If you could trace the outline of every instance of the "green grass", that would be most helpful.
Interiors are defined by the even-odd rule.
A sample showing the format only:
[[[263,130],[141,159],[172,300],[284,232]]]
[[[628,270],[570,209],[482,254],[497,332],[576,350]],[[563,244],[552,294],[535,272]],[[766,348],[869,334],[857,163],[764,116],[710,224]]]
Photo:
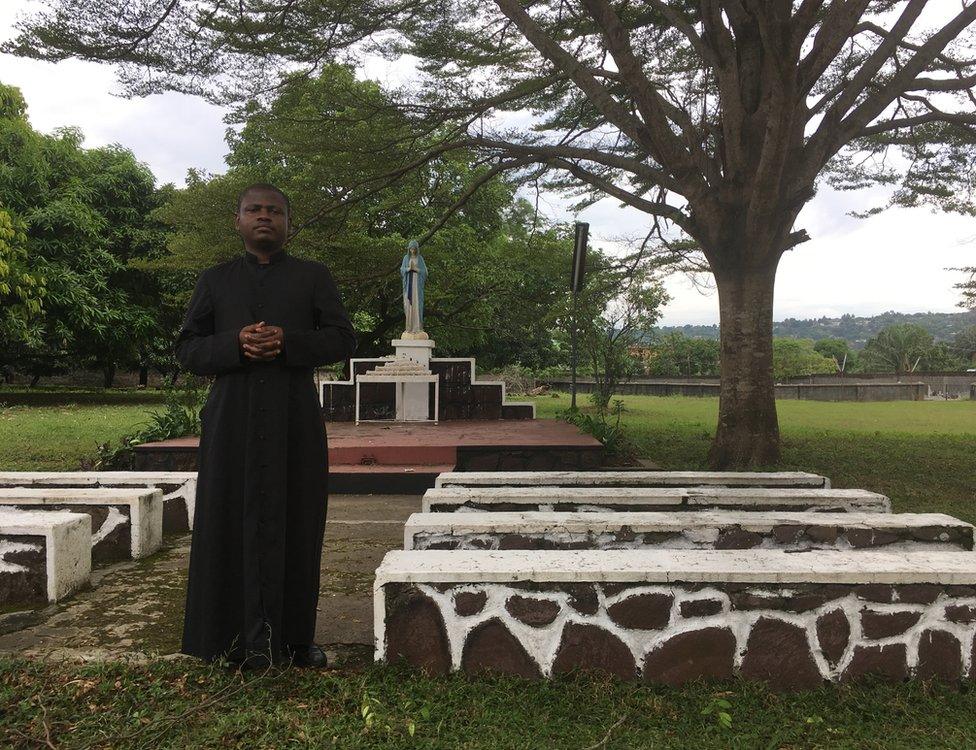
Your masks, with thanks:
[[[149,405],[106,405],[78,404],[69,402],[58,406],[0,406],[0,470],[15,471],[40,470],[78,470],[84,460],[90,460],[95,456],[98,443],[105,442],[115,443],[138,423],[147,420],[150,411],[162,407]]]
[[[866,489],[889,495],[897,512],[943,512],[976,524],[976,401],[928,402],[841,403],[781,401],[777,402],[782,440],[782,461],[775,469],[808,471],[829,476],[834,486]],[[707,469],[707,454],[717,419],[718,400],[711,398],[624,396],[626,411],[622,419],[640,454],[667,469]],[[538,417],[552,417],[571,403],[567,394],[535,398]],[[588,397],[577,398],[581,408],[588,408]]]
[[[73,667],[24,661],[0,661],[0,740],[12,747],[42,747],[47,733],[58,748],[102,747],[107,748],[493,748],[782,748],[969,748],[976,739],[976,693],[928,685],[832,687],[800,694],[774,695],[755,683],[695,684],[679,689],[620,683],[592,676],[533,682],[511,679],[428,678],[396,668],[371,666],[363,671],[314,673],[292,670],[242,678],[219,669],[157,660],[144,666],[104,663]],[[729,701],[732,727],[724,728],[717,720],[716,700]]]

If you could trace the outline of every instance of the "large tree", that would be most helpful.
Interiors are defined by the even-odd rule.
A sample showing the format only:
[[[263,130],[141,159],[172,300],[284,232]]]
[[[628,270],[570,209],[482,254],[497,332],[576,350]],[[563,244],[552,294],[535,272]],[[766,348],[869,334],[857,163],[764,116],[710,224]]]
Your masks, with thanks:
[[[275,69],[312,72],[332,57],[380,53],[391,57],[414,56],[418,71],[396,100],[419,134],[438,134],[428,158],[456,149],[479,149],[489,167],[484,180],[510,170],[530,179],[557,172],[554,186],[580,191],[582,201],[606,194],[647,213],[662,241],[690,238],[705,257],[718,285],[721,322],[721,405],[711,460],[716,467],[774,463],[779,454],[772,362],[772,309],[775,272],[782,254],[809,237],[795,220],[823,177],[832,174],[843,188],[882,182],[896,187],[893,202],[931,204],[954,211],[967,208],[973,188],[975,55],[964,34],[976,18],[976,2],[939,3],[911,0],[523,0],[181,0],[48,0],[49,9],[26,21],[9,51],[55,61],[70,56],[121,63],[125,89],[137,95],[166,88],[197,92],[221,101],[239,101],[273,89]],[[422,157],[364,183],[362,193],[396,181]],[[531,127],[514,127],[510,112],[531,113]],[[892,147],[904,158],[884,158]]]

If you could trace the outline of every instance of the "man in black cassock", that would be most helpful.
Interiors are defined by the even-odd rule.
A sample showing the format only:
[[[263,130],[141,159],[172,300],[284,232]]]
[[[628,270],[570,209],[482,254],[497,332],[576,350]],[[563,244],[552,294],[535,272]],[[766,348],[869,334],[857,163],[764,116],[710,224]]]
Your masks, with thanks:
[[[181,652],[209,660],[222,656],[246,668],[290,661],[299,666],[325,667],[325,653],[313,642],[328,491],[327,437],[313,378],[313,368],[344,360],[352,354],[357,340],[327,266],[287,254],[283,248],[288,232],[288,200],[275,186],[260,184],[249,187],[240,196],[235,222],[244,243],[243,254],[206,270],[199,277],[175,348],[178,361],[194,374],[216,376],[201,414],[202,427],[198,457],[198,479]]]

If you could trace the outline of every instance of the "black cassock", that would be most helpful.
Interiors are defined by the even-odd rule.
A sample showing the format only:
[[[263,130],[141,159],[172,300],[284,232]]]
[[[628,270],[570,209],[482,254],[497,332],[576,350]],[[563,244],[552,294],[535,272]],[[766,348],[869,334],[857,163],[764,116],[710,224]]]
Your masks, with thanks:
[[[350,357],[357,341],[333,279],[325,265],[276,251],[268,264],[259,264],[255,255],[245,251],[240,257],[205,270],[198,279],[176,347],[177,360],[194,374],[216,376],[201,414],[202,427],[198,457],[198,476],[182,647],[181,652],[210,660],[223,654],[238,661],[260,652],[279,662],[284,644],[305,645],[313,643],[328,489],[327,439],[312,369]],[[240,328],[261,320],[284,329],[284,350],[269,363],[245,359],[238,340]]]

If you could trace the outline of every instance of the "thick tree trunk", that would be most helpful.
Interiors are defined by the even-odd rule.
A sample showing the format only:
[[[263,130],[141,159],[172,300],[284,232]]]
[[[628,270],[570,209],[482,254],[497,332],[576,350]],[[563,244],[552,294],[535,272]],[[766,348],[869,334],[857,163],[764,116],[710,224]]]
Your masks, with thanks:
[[[114,382],[114,378],[116,373],[116,367],[113,363],[102,367],[103,375],[103,380],[104,388],[111,388]]]
[[[139,369],[139,388],[146,388],[148,385],[149,367],[142,365]]]
[[[717,270],[715,274],[720,303],[721,375],[719,419],[716,435],[710,451],[709,462],[713,469],[736,469],[774,465],[779,459],[779,435],[775,401],[772,350],[773,295],[777,261],[773,260],[771,267],[731,269],[728,273]]]

